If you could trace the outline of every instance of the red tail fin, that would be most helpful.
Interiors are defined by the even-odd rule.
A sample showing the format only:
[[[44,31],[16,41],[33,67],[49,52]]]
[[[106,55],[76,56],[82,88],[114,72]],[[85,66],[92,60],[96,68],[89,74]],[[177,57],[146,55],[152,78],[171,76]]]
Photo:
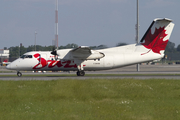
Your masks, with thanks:
[[[166,47],[174,25],[171,20],[167,19],[155,19],[149,28],[144,36],[141,40],[141,44],[146,48],[149,49],[147,52],[142,54],[143,55],[151,51],[151,50],[155,53],[161,54],[160,51],[165,50]]]

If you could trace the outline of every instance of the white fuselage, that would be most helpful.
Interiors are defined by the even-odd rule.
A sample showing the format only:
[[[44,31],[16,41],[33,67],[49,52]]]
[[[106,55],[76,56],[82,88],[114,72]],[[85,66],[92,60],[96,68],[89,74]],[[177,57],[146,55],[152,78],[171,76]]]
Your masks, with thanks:
[[[164,57],[164,52],[168,42],[171,34],[174,27],[174,22],[173,24],[171,19],[163,18],[165,19],[154,19],[152,23],[141,40],[138,44],[134,44],[123,46],[104,49],[98,50],[91,50],[89,47],[85,46],[81,46],[77,48],[71,49],[55,50],[51,52],[52,51],[41,52],[35,51],[26,53],[20,58],[14,61],[7,66],[7,69],[18,70],[17,75],[20,76],[22,75],[19,71],[23,70],[28,71],[34,70],[53,71],[77,71],[77,76],[82,76],[86,75],[84,71],[90,71],[103,70],[117,68],[125,66],[144,62],[160,59]]]
[[[146,49],[141,45],[131,44],[133,45],[129,45],[118,47],[109,48],[105,49],[97,50],[96,51],[104,53],[104,57],[99,59],[87,60],[81,60],[74,58],[70,51],[73,49],[68,49],[58,50],[59,55],[60,54],[56,60],[54,55],[52,55],[50,51],[44,51],[46,52],[40,51],[36,51],[25,53],[23,57],[19,58],[8,65],[7,68],[10,69],[20,71],[24,70],[29,71],[36,70],[53,71],[51,70],[60,71],[67,71],[72,70],[70,71],[78,70],[77,66],[78,66],[79,61],[81,62],[81,66],[82,64],[85,71],[90,71],[103,70],[117,68],[129,65],[140,63],[162,58],[164,55],[162,51],[162,54],[156,54],[151,51],[149,53],[148,50],[144,50],[148,52],[146,55],[143,51],[142,53],[142,49]]]

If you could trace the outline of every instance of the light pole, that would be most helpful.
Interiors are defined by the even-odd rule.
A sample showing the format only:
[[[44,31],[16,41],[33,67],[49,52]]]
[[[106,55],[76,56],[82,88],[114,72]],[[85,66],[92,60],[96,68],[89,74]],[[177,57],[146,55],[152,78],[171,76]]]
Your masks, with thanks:
[[[35,52],[36,50],[36,38],[37,32],[35,30]]]
[[[56,4],[55,17],[55,46],[58,50],[58,0],[56,0]]]
[[[20,44],[19,46],[19,59],[20,57]]]
[[[137,18],[136,31],[136,42],[138,45],[139,39],[139,1],[137,0]],[[136,69],[137,67],[137,71],[140,71],[139,64],[137,64]]]

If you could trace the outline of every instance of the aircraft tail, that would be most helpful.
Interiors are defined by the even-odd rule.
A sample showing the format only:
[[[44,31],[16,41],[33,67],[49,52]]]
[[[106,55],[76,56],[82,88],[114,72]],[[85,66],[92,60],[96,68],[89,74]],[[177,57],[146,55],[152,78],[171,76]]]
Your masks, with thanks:
[[[140,42],[140,44],[144,46],[147,50],[146,52],[141,54],[142,55],[149,53],[151,51],[155,53],[160,54],[164,53],[164,51],[166,47],[171,34],[174,26],[174,23],[172,23],[172,20],[165,18],[163,19],[155,19],[150,26],[143,37]]]

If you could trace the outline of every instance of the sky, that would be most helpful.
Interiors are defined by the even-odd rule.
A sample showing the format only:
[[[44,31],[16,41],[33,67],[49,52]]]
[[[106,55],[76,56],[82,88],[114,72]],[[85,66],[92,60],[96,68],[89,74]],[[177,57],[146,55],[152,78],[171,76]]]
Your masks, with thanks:
[[[124,43],[131,44],[135,43],[135,35],[136,37],[135,25],[137,21],[136,18],[136,4],[137,0],[60,0],[58,5],[59,9],[58,17],[59,21],[58,31],[59,39],[58,46],[74,43],[80,46],[92,46],[105,45],[109,47],[115,46],[119,43]],[[47,46],[52,45],[52,42],[55,38],[55,0],[1,0],[0,3],[0,43],[0,49],[3,49],[5,47],[19,46],[21,42],[23,46],[27,47],[35,44],[35,31],[37,32],[36,39],[36,45]],[[180,0],[139,0],[139,40],[141,39],[153,20],[156,18],[167,18],[172,19],[175,24],[175,26],[170,39],[171,42],[175,43],[176,46],[180,44],[180,17],[179,13],[180,9]]]

